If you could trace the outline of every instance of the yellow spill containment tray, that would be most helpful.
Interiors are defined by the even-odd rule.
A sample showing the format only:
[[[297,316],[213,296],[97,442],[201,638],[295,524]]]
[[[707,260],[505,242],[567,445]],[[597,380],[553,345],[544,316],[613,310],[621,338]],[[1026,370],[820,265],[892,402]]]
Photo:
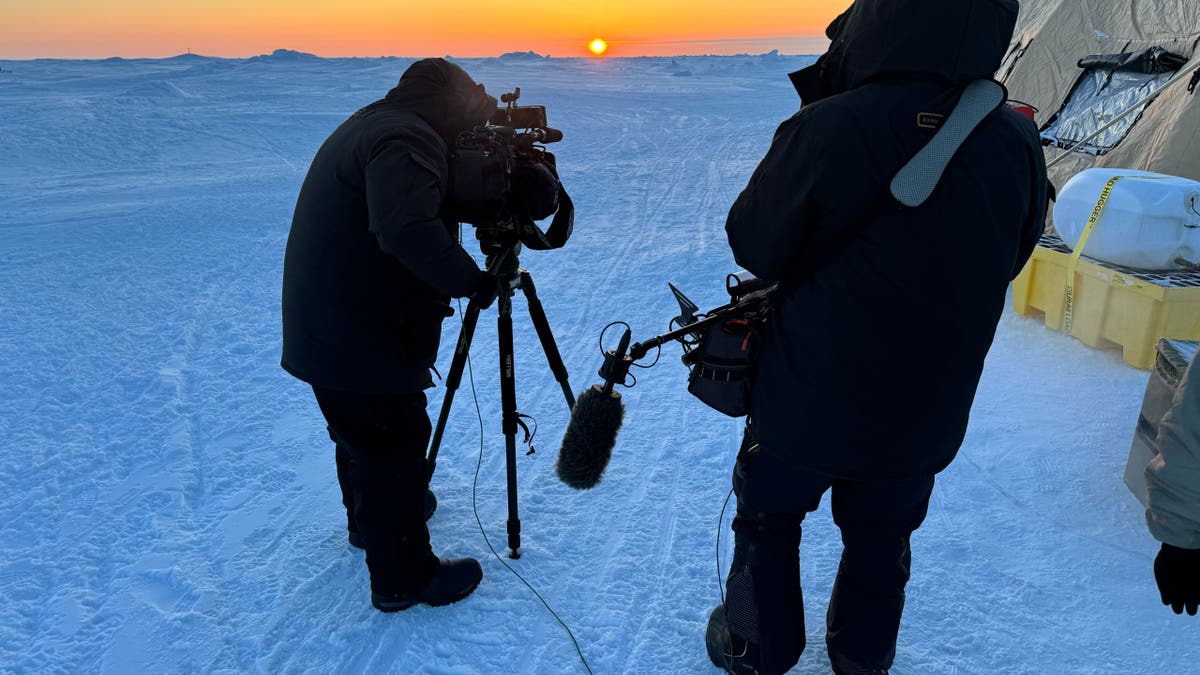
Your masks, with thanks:
[[[1077,264],[1071,334],[1091,348],[1121,347],[1126,363],[1147,371],[1154,366],[1159,339],[1200,340],[1200,272],[1148,272],[1107,264],[1084,256]],[[1057,331],[1064,331],[1067,293],[1066,275],[1072,251],[1057,236],[1049,235],[1042,239],[1026,267],[1014,282],[1013,309],[1024,316],[1043,315],[1047,327]]]

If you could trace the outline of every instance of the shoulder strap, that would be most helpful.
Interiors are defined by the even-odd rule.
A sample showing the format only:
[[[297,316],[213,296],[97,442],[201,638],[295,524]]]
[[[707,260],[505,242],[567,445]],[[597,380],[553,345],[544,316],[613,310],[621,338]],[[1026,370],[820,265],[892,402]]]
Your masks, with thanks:
[[[558,191],[559,208],[547,230],[543,231],[532,220],[526,219],[519,224],[520,239],[527,249],[539,251],[557,249],[565,245],[572,233],[574,220],[574,205],[564,186],[559,182]]]
[[[1003,86],[993,80],[982,79],[971,82],[965,89],[957,105],[940,129],[924,148],[896,175],[890,186],[891,195],[903,205],[913,208],[923,205],[934,192],[949,164],[958,151],[978,126],[1007,100],[1007,92]]]

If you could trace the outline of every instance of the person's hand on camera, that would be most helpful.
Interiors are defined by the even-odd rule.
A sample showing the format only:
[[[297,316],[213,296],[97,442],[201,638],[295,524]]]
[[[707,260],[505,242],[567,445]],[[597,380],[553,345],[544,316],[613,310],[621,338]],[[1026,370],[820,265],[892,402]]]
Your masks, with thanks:
[[[1172,546],[1164,543],[1155,561],[1154,569],[1163,604],[1169,605],[1176,614],[1182,614],[1185,608],[1189,615],[1196,616],[1200,602],[1200,549],[1185,549]]]
[[[493,304],[498,296],[500,289],[500,280],[496,275],[486,271],[481,273],[476,285],[474,292],[470,295],[470,304],[477,306],[480,310],[486,310]]]
[[[512,205],[517,212],[527,214],[534,220],[541,220],[554,214],[559,208],[559,182],[554,170],[549,164],[538,162],[518,166],[514,169],[511,190]]]

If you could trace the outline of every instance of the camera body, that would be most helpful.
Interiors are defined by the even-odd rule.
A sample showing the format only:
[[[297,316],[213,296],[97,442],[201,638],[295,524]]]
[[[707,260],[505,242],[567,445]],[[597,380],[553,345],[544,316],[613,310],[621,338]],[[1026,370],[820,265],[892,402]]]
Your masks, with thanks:
[[[453,218],[477,227],[481,241],[500,239],[516,239],[535,249],[556,248],[565,243],[565,236],[555,245],[547,240],[549,233],[541,232],[534,222],[558,214],[556,221],[573,219],[573,208],[558,178],[556,158],[544,146],[562,139],[562,133],[548,127],[545,106],[516,106],[521,92],[517,90],[500,98],[504,105],[489,117],[487,124],[460,134],[451,153],[449,203]],[[564,213],[564,206],[569,207],[570,213]],[[556,231],[561,234],[564,228],[560,226]],[[569,223],[565,230],[569,237]]]

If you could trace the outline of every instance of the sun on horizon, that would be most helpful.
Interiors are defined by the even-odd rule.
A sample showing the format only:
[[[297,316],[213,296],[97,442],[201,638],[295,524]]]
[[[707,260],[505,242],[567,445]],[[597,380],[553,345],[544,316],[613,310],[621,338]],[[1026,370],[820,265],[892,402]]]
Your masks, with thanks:
[[[600,56],[606,53],[608,49],[608,43],[604,40],[600,38],[595,38],[590,43],[588,47],[590,52],[594,55]]]

